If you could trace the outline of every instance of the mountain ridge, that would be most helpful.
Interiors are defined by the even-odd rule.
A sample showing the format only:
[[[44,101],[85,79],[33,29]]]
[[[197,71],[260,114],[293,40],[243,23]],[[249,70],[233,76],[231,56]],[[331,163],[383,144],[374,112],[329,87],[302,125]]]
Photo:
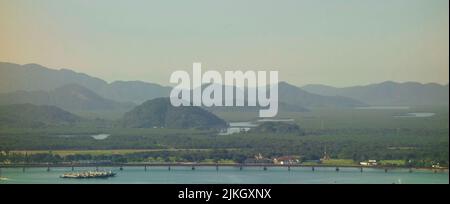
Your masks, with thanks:
[[[109,83],[99,78],[90,76],[90,75],[73,71],[69,69],[51,69],[38,64],[33,63],[21,65],[7,62],[0,62],[0,93],[9,93],[17,91],[47,91],[47,92],[68,84],[77,84],[85,87],[105,98],[122,102],[128,102],[141,103],[146,100],[166,96],[171,88],[152,83],[140,81],[117,81]],[[124,86],[132,86],[137,83],[141,86],[140,90],[146,90],[146,91],[136,96],[133,92],[122,91]]]
[[[353,98],[364,102],[370,105],[444,105],[448,105],[448,85],[443,85],[436,83],[403,82],[386,81],[381,83],[365,85],[366,86],[358,86],[339,88],[319,84],[302,86],[302,88],[310,92],[322,95],[335,96],[343,96]]]
[[[0,104],[2,105],[21,104],[28,103],[36,105],[44,105],[55,106],[65,110],[75,111],[98,110],[127,110],[132,108],[136,104],[128,103],[122,103],[104,98],[85,87],[77,84],[67,84],[49,91],[18,91],[4,94],[0,94]]]
[[[381,83],[341,88],[337,88],[325,85],[308,85],[301,87],[295,86],[285,82],[279,82],[279,102],[288,110],[306,111],[310,107],[355,107],[371,105],[448,105],[448,85],[441,85],[437,83],[401,82],[386,81]],[[136,104],[140,104],[148,100],[163,97],[168,97],[172,87],[159,85],[159,84],[140,81],[116,81],[108,83],[102,79],[68,69],[52,69],[36,64],[30,64],[20,65],[12,63],[0,62],[0,93],[10,93],[16,91],[50,91],[68,84],[76,84],[81,85],[94,92],[103,98],[125,103],[130,102]]]

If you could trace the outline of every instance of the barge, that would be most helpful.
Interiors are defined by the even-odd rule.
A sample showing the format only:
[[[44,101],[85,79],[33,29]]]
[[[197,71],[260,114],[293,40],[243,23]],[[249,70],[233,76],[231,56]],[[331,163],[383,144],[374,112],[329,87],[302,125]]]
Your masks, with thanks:
[[[111,171],[86,171],[84,172],[78,172],[66,173],[60,176],[60,178],[75,178],[79,179],[90,178],[104,178],[113,177],[117,174]]]

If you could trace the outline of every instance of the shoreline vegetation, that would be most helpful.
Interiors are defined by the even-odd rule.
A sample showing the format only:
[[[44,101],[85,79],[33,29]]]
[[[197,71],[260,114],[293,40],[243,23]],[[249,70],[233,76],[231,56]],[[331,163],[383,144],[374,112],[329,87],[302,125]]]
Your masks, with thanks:
[[[245,166],[250,167],[254,166],[258,167],[337,167],[335,168],[344,167],[365,168],[398,169],[435,170],[448,171],[448,166],[441,166],[434,164],[430,166],[424,166],[414,165],[411,161],[397,160],[379,160],[376,165],[363,165],[359,163],[362,161],[357,161],[350,159],[342,159],[324,158],[317,160],[303,160],[298,156],[285,156],[285,163],[281,163],[276,160],[284,157],[274,158],[263,158],[260,154],[255,156],[256,159],[252,158],[247,158],[239,162],[231,159],[207,158],[202,160],[192,161],[184,160],[179,158],[171,157],[164,158],[160,157],[145,161],[109,160],[99,160],[98,158],[104,158],[108,156],[124,156],[136,154],[171,152],[205,152],[220,151],[213,149],[173,149],[122,149],[100,150],[56,150],[52,151],[40,150],[17,150],[8,152],[8,154],[28,158],[21,162],[12,163],[9,161],[0,162],[0,168],[10,168],[57,167],[92,167],[105,166],[112,167],[135,166],[140,166],[144,167],[149,166],[213,166],[217,167],[222,166],[241,167]],[[29,159],[34,155],[45,156],[48,161],[42,162],[34,162]],[[97,158],[98,159],[88,160],[82,160],[76,158],[86,158],[86,154]],[[55,160],[51,161],[50,157],[63,158],[59,161]],[[224,151],[239,151],[239,149],[230,149],[221,150]],[[0,155],[6,155],[3,151]],[[64,158],[71,158],[70,161]]]

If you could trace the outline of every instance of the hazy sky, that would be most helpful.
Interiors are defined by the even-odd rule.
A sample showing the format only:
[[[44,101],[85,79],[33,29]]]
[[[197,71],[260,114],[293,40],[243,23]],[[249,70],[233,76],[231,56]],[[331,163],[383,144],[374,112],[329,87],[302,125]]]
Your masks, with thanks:
[[[171,71],[182,69],[191,71],[193,62],[203,62],[203,69],[228,70],[279,70],[280,79],[298,85],[317,83],[339,86],[359,85],[390,80],[448,83],[449,65],[449,0],[294,0],[290,1],[238,0],[215,1],[211,0],[194,1],[168,0],[154,1],[94,0],[0,0],[0,61],[22,64],[35,63],[54,68],[68,68],[102,78],[108,81],[119,80],[140,80],[168,84]]]

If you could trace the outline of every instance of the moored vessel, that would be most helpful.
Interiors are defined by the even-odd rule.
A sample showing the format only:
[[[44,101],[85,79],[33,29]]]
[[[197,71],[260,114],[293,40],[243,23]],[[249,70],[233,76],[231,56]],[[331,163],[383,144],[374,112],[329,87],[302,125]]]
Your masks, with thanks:
[[[60,176],[60,178],[104,178],[113,177],[117,174],[111,171],[86,171],[84,172],[78,172],[66,173]]]

